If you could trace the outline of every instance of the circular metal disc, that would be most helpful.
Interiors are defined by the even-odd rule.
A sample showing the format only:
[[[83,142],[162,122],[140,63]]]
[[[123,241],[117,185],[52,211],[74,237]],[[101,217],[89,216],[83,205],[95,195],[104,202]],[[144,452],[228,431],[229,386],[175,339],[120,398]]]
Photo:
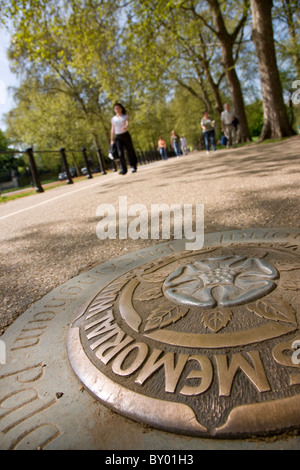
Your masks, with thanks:
[[[102,273],[108,280],[77,315],[69,331],[68,340],[68,354],[72,368],[88,390],[105,404],[125,416],[162,430],[193,436],[232,438],[276,434],[298,429],[300,424],[300,299],[300,263],[299,230],[285,232],[281,230],[254,230],[223,232],[206,235],[204,247],[198,251],[186,251],[183,241],[164,244],[160,257],[151,255],[151,251],[141,250],[139,263],[129,270],[113,262],[110,269],[106,266]]]

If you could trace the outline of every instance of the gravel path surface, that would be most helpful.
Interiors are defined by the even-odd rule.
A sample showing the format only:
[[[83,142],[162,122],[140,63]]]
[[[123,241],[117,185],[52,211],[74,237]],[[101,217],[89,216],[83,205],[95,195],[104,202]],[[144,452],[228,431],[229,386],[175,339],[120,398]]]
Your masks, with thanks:
[[[98,240],[95,230],[100,219],[95,213],[100,204],[109,203],[118,208],[119,196],[127,196],[129,205],[136,203],[145,204],[150,211],[150,204],[205,204],[205,233],[221,230],[264,227],[283,228],[300,228],[300,136],[270,144],[253,144],[233,150],[222,150],[208,156],[203,152],[197,152],[183,157],[141,166],[136,174],[128,173],[125,177],[113,173],[53,189],[49,191],[5,203],[0,205],[0,335],[21,314],[32,304],[59,285],[93,266],[122,255],[162,241],[158,240]]]

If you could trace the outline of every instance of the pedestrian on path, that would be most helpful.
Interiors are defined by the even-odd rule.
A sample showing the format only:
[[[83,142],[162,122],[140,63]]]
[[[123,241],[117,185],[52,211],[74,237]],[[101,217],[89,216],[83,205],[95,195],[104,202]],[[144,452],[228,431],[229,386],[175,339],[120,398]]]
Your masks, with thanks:
[[[167,148],[166,141],[160,135],[158,142],[158,149],[160,153],[162,160],[166,160],[168,159],[167,154]]]
[[[175,130],[172,130],[171,137],[171,144],[177,157],[180,157],[181,153],[180,143],[180,139],[178,135],[179,134],[176,134]]]
[[[215,128],[215,121],[210,118],[209,114],[206,110],[201,121],[201,125],[203,132],[204,142],[205,140],[206,153],[209,154],[210,148],[210,142],[212,145],[213,149],[215,153],[216,151]]]
[[[225,135],[227,139],[227,148],[229,148],[231,143],[234,149],[236,146],[236,136],[237,130],[234,124],[236,118],[235,117],[234,112],[230,110],[230,106],[227,102],[224,106],[224,110],[221,114],[222,131]]]
[[[134,147],[132,141],[131,137],[128,131],[129,125],[129,118],[123,105],[119,103],[114,103],[114,109],[115,115],[111,121],[111,145],[115,142],[117,149],[118,154],[120,161],[120,169],[119,173],[125,175],[127,172],[127,165],[124,152],[126,150],[128,155],[129,163],[132,168],[132,172],[137,172],[137,159]]]

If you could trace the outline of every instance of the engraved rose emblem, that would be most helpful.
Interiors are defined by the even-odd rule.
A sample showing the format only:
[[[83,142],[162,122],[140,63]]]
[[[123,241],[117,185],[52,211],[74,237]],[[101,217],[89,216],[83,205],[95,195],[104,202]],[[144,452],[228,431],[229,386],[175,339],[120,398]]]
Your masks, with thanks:
[[[170,300],[177,303],[197,307],[231,307],[244,304],[258,299],[271,292],[276,286],[274,280],[279,277],[278,271],[274,267],[264,260],[256,258],[249,258],[241,256],[226,256],[222,257],[216,257],[198,261],[181,267],[174,271],[164,282],[164,292],[166,297]]]

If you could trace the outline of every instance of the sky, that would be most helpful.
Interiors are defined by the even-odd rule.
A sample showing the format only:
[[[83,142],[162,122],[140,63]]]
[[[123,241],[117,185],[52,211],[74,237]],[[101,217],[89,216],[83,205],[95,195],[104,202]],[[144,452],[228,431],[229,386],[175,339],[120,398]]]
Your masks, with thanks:
[[[18,84],[18,80],[16,75],[12,74],[9,67],[9,63],[7,57],[7,51],[9,46],[10,40],[10,35],[4,28],[0,28],[0,129],[4,131],[6,127],[4,121],[4,114],[11,110],[14,106],[14,102],[12,97],[12,93],[9,88]]]

